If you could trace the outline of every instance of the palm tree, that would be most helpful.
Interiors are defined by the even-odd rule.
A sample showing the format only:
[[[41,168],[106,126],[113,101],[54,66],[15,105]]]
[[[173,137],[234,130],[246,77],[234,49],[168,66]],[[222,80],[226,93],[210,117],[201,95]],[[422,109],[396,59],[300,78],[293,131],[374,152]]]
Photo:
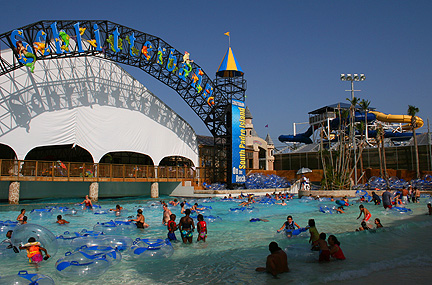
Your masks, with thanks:
[[[407,114],[411,116],[411,121],[410,125],[412,129],[414,142],[415,150],[416,171],[416,178],[420,178],[419,160],[418,149],[417,140],[415,130],[417,127],[417,119],[416,115],[419,111],[419,108],[416,107],[411,105],[408,105],[408,107]]]
[[[363,112],[364,112],[365,116],[365,121],[364,125],[365,131],[365,140],[367,144],[368,142],[368,122],[367,120],[368,110],[371,102],[368,100],[362,99],[359,104],[360,107]],[[360,164],[361,170],[362,176],[363,174],[363,161],[362,152],[364,145],[365,147],[365,142],[362,142],[361,146],[360,157]],[[363,175],[362,178],[362,184],[364,181],[364,177]]]

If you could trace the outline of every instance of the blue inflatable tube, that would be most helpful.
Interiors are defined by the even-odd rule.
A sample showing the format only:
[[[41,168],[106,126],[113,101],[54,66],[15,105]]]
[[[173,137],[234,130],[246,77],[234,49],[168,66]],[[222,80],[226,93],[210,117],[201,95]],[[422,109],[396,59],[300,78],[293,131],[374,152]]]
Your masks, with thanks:
[[[332,212],[333,210],[327,206],[321,206],[319,209],[320,212],[327,214],[332,214]]]
[[[338,205],[343,206],[349,206],[349,203],[346,202],[341,200],[337,200],[334,202]]]
[[[299,235],[299,234],[308,230],[307,228],[300,228],[292,230],[284,229],[284,233],[288,236],[292,236]]]
[[[55,267],[59,275],[64,277],[75,278],[88,278],[97,277],[103,274],[107,271],[110,266],[110,262],[107,258],[97,255],[91,255],[86,253],[82,251],[73,252],[67,252],[64,257],[60,259],[56,262]]]
[[[38,284],[54,285],[55,284],[54,280],[50,277],[46,275],[40,274],[31,274],[26,271],[19,271],[17,275],[13,275],[2,277],[0,279],[0,283],[3,284],[27,284],[31,285]]]
[[[160,239],[143,239],[137,238],[134,242],[131,248],[132,255],[137,258],[154,259],[158,259],[167,258],[171,257],[174,251],[173,247],[168,239],[164,240]]]

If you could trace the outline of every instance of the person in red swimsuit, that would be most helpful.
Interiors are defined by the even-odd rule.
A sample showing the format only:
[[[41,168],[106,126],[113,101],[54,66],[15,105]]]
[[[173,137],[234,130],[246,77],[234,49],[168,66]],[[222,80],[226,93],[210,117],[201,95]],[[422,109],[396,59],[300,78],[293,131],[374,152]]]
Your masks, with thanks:
[[[328,242],[330,249],[330,253],[333,258],[340,260],[344,260],[346,259],[340,247],[340,243],[334,235],[330,235],[328,238]]]
[[[362,220],[366,222],[371,218],[371,214],[369,210],[367,209],[362,205],[359,206],[360,212],[359,217],[356,219],[359,219],[360,218],[363,213],[364,215],[364,219]]]
[[[198,235],[197,241],[203,240],[205,243],[207,235],[207,230],[206,223],[203,219],[203,215],[201,214],[200,213],[197,217],[198,221],[197,226],[197,230],[199,234]]]

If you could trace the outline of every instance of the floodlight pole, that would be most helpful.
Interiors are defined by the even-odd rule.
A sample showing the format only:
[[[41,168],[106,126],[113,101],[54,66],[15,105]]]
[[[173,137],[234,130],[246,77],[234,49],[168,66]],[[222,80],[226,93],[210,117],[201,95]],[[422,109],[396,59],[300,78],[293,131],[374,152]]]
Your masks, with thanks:
[[[340,80],[345,81],[351,81],[351,90],[345,90],[347,91],[351,91],[351,98],[353,101],[354,97],[354,91],[362,91],[360,90],[354,90],[354,81],[364,81],[365,79],[364,73],[359,76],[355,73],[353,77],[351,74],[347,74],[347,76],[344,75],[346,74],[341,74]],[[357,184],[357,160],[356,145],[355,132],[354,128],[355,114],[355,105],[354,107],[353,114],[350,115],[354,117],[352,119],[351,130],[353,133],[352,138],[353,142],[354,156],[354,172],[355,184]],[[367,115],[365,111],[365,116]],[[366,125],[366,129],[367,131],[367,127]]]

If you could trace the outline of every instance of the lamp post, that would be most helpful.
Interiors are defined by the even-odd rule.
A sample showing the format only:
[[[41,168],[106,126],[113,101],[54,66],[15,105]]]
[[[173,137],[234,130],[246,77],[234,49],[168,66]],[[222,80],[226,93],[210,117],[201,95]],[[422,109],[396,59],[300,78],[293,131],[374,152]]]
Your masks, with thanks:
[[[344,90],[347,91],[351,91],[351,98],[353,101],[354,97],[354,91],[362,91],[360,90],[354,90],[354,81],[364,81],[366,77],[365,76],[364,74],[353,74],[355,75],[349,74],[341,74],[340,77],[341,81],[351,81],[351,90]],[[355,133],[354,129],[355,111],[355,107],[357,106],[354,106],[354,110],[352,115],[351,113],[352,118],[352,122],[351,129],[353,134],[352,135],[353,146],[354,152],[354,168],[355,184],[357,184],[357,161],[356,146]],[[367,130],[367,125],[366,128]]]

